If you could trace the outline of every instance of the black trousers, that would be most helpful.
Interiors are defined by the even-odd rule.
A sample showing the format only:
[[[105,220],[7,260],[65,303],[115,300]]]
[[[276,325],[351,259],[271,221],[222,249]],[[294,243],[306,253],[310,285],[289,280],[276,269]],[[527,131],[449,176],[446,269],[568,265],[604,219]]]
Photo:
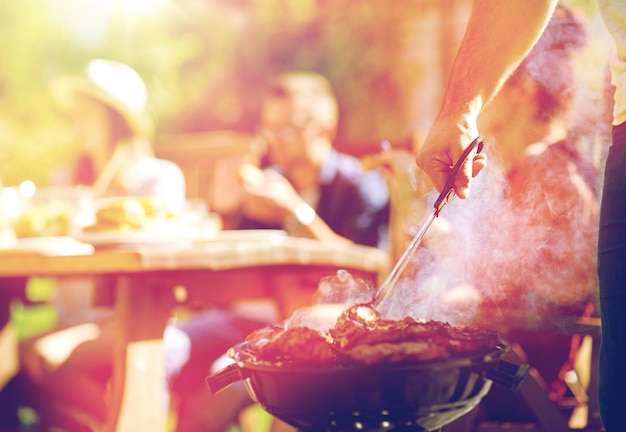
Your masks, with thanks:
[[[600,351],[599,382],[599,400],[602,419],[605,429],[610,432],[626,431],[626,420],[623,400],[626,389],[626,122],[613,128],[613,141],[607,157],[602,196],[598,246],[598,264],[600,307],[600,313],[602,324],[602,339]]]

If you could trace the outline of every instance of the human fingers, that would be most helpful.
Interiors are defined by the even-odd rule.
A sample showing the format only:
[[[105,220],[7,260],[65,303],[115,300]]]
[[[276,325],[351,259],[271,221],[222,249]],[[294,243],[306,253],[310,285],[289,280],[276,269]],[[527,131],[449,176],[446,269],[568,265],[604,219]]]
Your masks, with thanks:
[[[486,154],[478,149],[471,152],[463,164],[455,180],[454,190],[457,196],[462,199],[466,199],[469,195],[473,178],[477,176],[487,165],[487,158]]]
[[[472,177],[475,177],[487,166],[488,162],[488,158],[485,152],[483,150],[483,152],[476,154],[473,161],[472,170]]]

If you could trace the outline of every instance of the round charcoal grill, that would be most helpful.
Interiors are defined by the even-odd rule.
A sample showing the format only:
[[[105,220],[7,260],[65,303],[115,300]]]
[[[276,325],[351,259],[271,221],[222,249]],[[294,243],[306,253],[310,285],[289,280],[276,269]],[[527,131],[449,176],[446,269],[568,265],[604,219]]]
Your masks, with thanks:
[[[247,342],[230,349],[235,362],[207,378],[208,387],[215,393],[239,380],[243,380],[251,397],[269,413],[304,432],[391,431],[437,431],[472,410],[488,392],[494,382],[516,389],[524,379],[529,365],[515,365],[500,359],[509,349],[507,342],[501,342],[495,350],[484,355],[405,365],[361,366],[329,366],[309,367],[269,364],[256,361]]]

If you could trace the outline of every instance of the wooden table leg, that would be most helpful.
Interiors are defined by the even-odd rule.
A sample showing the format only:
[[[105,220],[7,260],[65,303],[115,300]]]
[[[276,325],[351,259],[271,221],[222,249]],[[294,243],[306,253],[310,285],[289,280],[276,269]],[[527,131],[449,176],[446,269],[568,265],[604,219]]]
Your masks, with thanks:
[[[165,363],[162,340],[163,332],[173,304],[171,292],[161,286],[128,276],[118,277],[115,310],[115,334],[113,352],[113,375],[111,393],[111,407],[107,430],[120,432],[133,431],[165,432],[167,427],[168,407],[166,394]]]

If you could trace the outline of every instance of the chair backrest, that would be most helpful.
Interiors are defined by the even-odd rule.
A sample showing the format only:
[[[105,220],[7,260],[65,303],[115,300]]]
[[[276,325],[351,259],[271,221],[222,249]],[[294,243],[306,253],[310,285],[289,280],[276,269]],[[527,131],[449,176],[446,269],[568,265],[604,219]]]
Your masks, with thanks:
[[[185,134],[159,135],[155,141],[155,152],[157,157],[170,160],[178,164],[184,173],[187,186],[187,199],[205,199],[211,208],[218,194],[225,195],[223,190],[228,181],[228,177],[236,176],[238,167],[241,163],[248,162],[255,163],[259,155],[257,135],[243,132],[226,130]]]

